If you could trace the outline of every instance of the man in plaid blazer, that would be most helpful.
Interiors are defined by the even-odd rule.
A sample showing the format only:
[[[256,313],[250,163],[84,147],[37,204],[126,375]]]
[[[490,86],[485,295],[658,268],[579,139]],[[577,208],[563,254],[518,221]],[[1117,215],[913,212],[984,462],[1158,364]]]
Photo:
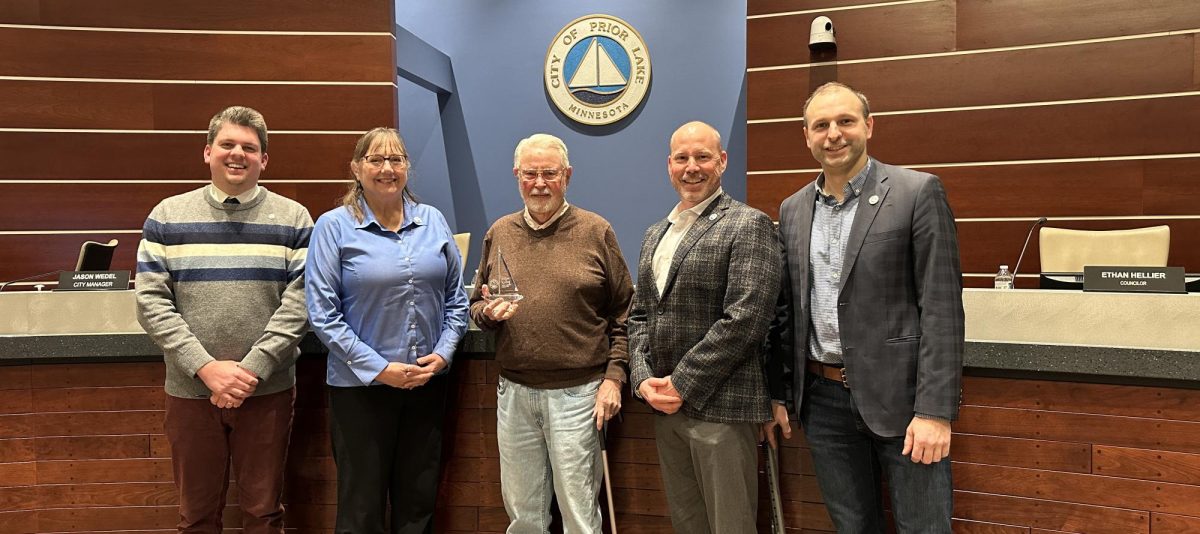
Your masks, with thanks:
[[[964,335],[961,278],[955,222],[939,178],[872,160],[865,149],[874,127],[866,97],[839,82],[819,86],[804,106],[805,140],[823,170],[816,180],[782,202],[779,222],[786,249],[785,289],[781,301],[786,312],[772,330],[768,378],[775,403],[772,422],[764,428],[772,443],[774,426],[781,425],[785,438],[790,436],[788,403],[805,431],[826,506],[840,533],[883,533],[884,527],[880,473],[886,472],[897,532],[951,533],[952,492],[949,453],[952,421],[958,416]]]
[[[754,532],[757,506],[757,462],[756,447],[759,424],[769,419],[769,402],[763,371],[763,348],[780,286],[781,269],[780,244],[773,224],[765,214],[727,196],[719,186],[728,156],[722,149],[718,132],[706,123],[692,122],[680,127],[671,138],[668,171],[681,200],[667,218],[648,228],[641,250],[638,281],[629,323],[632,389],[663,416],[655,418],[656,441],[674,530],[687,534]]]

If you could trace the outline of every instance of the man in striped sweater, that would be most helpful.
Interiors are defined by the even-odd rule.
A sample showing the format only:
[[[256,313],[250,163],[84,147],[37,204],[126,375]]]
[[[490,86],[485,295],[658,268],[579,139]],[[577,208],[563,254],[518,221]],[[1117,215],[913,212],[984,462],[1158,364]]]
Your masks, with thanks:
[[[179,492],[179,532],[220,533],[231,461],[245,533],[283,533],[283,472],[291,427],[298,342],[307,331],[303,272],[312,219],[304,207],[256,184],[267,163],[267,130],[262,115],[253,109],[234,106],[220,112],[211,120],[203,159],[209,166],[212,184],[164,200],[155,207],[145,223],[139,248],[136,281],[139,322],[164,352],[167,393],[165,431],[170,444],[175,482]]]

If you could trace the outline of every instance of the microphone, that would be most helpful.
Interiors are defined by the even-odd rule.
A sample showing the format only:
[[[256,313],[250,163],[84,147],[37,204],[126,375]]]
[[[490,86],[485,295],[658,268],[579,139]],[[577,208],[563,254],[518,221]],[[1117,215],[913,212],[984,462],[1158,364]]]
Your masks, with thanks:
[[[1017,262],[1016,263],[1013,270],[1013,283],[1015,288],[1016,277],[1022,260],[1025,253],[1034,230],[1046,223],[1048,218],[1044,217],[1039,217],[1034,223],[1029,230],[1024,244]]]
[[[57,275],[64,271],[59,270],[53,271],[36,275],[18,279],[6,282],[0,284],[0,291],[2,291],[9,285],[13,283],[31,280],[51,275]]]

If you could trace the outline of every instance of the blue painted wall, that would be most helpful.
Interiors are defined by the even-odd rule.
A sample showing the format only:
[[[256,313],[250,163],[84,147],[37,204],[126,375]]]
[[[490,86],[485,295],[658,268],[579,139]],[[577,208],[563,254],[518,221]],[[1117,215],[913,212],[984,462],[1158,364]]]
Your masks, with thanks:
[[[568,2],[520,0],[396,0],[400,128],[415,161],[410,184],[419,197],[442,210],[456,230],[473,232],[467,277],[475,270],[481,236],[495,219],[523,207],[512,171],[512,152],[518,140],[540,130],[565,139],[575,172],[566,196],[570,203],[599,213],[613,224],[632,272],[636,270],[637,256],[644,229],[667,214],[678,200],[666,171],[669,135],[688,120],[702,120],[715,126],[722,134],[731,161],[722,181],[725,190],[737,199],[745,200],[745,1],[720,0],[584,0]],[[613,125],[586,128],[562,116],[548,100],[543,86],[542,69],[547,47],[560,29],[574,19],[596,12],[621,17],[640,32],[651,55],[652,85],[639,113]]]

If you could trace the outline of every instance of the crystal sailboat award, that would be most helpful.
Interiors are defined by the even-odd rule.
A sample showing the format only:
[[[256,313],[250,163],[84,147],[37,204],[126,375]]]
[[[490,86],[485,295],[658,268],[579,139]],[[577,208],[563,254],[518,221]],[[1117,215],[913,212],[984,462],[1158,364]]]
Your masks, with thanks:
[[[488,282],[489,298],[494,299],[500,299],[515,303],[523,299],[523,295],[520,294],[518,287],[513,277],[502,252],[497,248],[497,267],[494,278]]]

